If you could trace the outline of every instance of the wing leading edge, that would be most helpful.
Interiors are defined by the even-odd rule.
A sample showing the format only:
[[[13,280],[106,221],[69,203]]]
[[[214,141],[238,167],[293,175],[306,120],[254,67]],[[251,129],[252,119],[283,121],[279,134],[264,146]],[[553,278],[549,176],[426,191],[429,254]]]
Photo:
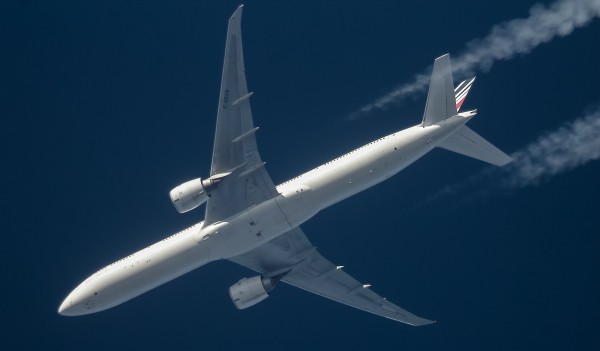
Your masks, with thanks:
[[[336,266],[321,255],[317,251],[300,228],[296,228],[249,252],[229,259],[231,261],[242,265],[267,276],[272,276],[289,271],[281,280],[287,283],[299,288],[364,311],[414,326],[420,326],[430,324],[435,322],[417,316],[388,301],[371,290],[370,285],[361,283],[342,270],[342,266]]]
[[[265,168],[258,151],[255,136],[258,127],[254,127],[249,99],[252,93],[248,92],[245,73],[242,45],[241,28],[241,19],[243,6],[240,6],[229,19],[216,127],[210,176],[230,173],[212,193],[207,203],[205,218],[205,225],[220,221],[240,212],[253,205],[271,198],[277,194],[275,186]]]

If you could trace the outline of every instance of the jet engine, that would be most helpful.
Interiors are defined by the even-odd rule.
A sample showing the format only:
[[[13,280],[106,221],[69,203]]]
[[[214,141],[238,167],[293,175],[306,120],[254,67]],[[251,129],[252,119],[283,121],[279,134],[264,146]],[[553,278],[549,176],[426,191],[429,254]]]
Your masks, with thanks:
[[[179,213],[185,213],[199,206],[208,200],[209,196],[207,190],[211,184],[200,178],[185,182],[170,191],[170,197],[173,204]]]
[[[227,173],[222,173],[214,175],[207,179],[198,178],[193,180],[188,181],[174,188],[170,192],[170,197],[173,204],[179,213],[184,213],[196,208],[207,201],[210,196],[210,192],[217,187],[217,184],[227,177],[231,172]]]
[[[229,290],[230,296],[233,302],[238,309],[244,309],[252,306],[266,299],[270,295],[268,294],[274,287],[279,279],[262,276],[257,276],[250,278],[243,278],[235,284],[231,286]]]

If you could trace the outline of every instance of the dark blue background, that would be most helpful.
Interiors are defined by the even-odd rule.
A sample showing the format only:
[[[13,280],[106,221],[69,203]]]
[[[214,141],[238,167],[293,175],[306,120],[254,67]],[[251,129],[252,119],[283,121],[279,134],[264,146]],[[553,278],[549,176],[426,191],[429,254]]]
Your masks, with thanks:
[[[95,270],[202,219],[202,209],[180,216],[169,202],[168,191],[182,181],[208,175],[227,22],[238,1],[49,1],[21,0],[0,3],[0,97],[2,181],[0,339],[1,349],[344,349],[599,349],[600,248],[598,210],[600,164],[593,162],[535,186],[508,192],[495,192],[476,202],[460,202],[477,188],[421,205],[423,199],[486,168],[485,164],[438,149],[388,181],[318,214],[302,227],[320,252],[386,297],[418,315],[439,321],[433,326],[414,328],[371,315],[282,284],[270,299],[250,309],[238,312],[229,300],[227,287],[252,272],[227,262],[212,263],[118,307],[98,314],[75,318],[60,317],[55,311],[68,292]],[[423,70],[441,53],[459,53],[470,39],[486,36],[493,24],[526,15],[534,1],[501,2],[463,1],[430,2],[298,1],[246,1],[243,29],[247,75],[261,153],[276,184],[378,137],[420,122],[425,96],[351,122],[345,116]],[[598,102],[600,20],[520,57],[496,64],[489,73],[481,73],[464,107],[480,109],[470,126],[509,153],[582,114],[585,108]]]

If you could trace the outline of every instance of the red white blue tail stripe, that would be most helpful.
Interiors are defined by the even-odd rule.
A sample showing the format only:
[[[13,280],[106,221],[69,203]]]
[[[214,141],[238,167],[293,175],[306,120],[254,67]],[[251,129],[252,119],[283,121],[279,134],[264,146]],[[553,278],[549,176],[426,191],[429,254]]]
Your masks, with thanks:
[[[457,113],[460,109],[460,108],[465,100],[468,93],[475,79],[475,77],[462,81],[455,89],[454,91],[455,93],[456,107]]]

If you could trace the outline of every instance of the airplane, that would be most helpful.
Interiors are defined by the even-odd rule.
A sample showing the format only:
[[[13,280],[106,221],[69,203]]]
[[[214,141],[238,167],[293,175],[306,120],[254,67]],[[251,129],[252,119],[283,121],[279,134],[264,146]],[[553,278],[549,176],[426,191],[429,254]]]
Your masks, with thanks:
[[[230,298],[238,309],[245,309],[264,300],[278,283],[282,282],[367,312],[414,326],[430,325],[434,321],[416,316],[377,294],[366,284],[360,282],[321,255],[299,226],[320,211],[391,177],[435,148],[442,148],[499,166],[507,164],[512,159],[465,125],[477,111],[458,112],[475,78],[464,81],[454,88],[450,58],[448,54],[435,59],[423,118],[420,124],[380,138],[277,186],[272,181],[259,154],[250,103],[251,92],[247,89],[242,47],[241,26],[242,4],[229,19],[210,175],[207,179],[199,178],[185,182],[170,191],[170,199],[178,212],[185,213],[206,203],[204,220],[101,269],[83,281],[66,297],[58,309],[58,313],[65,316],[87,315],[114,307],[210,262],[225,259],[246,267],[258,273],[254,277],[241,279],[229,288]]]

